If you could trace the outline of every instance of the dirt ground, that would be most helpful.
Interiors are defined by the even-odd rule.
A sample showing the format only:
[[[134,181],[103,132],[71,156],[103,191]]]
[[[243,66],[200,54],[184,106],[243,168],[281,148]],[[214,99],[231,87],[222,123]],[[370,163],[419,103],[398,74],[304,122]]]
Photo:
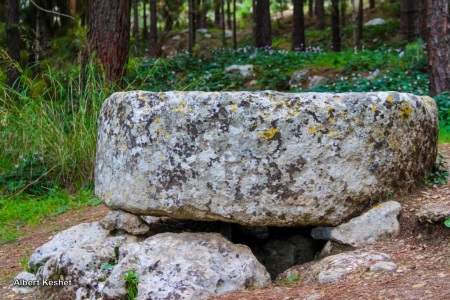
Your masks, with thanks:
[[[399,220],[402,228],[401,234],[397,238],[367,246],[365,248],[389,254],[398,267],[395,271],[381,273],[369,272],[365,269],[361,269],[336,284],[319,285],[305,284],[300,281],[288,284],[279,282],[275,282],[265,288],[233,293],[211,298],[217,300],[257,300],[275,299],[284,300],[355,299],[450,299],[450,229],[441,224],[420,225],[416,220],[415,214],[423,204],[440,202],[444,206],[450,206],[450,184],[432,188],[424,187],[412,195],[401,199],[394,199],[402,203],[402,212]],[[91,222],[99,220],[109,211],[104,205],[95,207],[90,207],[75,211],[71,211],[49,219],[44,223],[36,227],[25,228],[23,237],[13,242],[5,244],[0,244],[0,299],[31,299],[30,295],[15,295],[8,287],[15,275],[23,270],[19,260],[24,257],[27,249],[32,250],[51,239],[55,233],[54,228],[58,228],[59,231],[84,222]],[[450,144],[440,146],[440,151],[449,161],[450,157]]]

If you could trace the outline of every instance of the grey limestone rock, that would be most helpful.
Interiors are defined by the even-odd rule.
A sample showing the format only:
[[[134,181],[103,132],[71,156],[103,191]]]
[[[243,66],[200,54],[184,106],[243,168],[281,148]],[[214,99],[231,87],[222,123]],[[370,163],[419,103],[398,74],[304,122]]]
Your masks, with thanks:
[[[205,299],[210,296],[223,294],[228,292],[241,290],[252,287],[262,287],[270,284],[270,277],[267,271],[257,260],[247,246],[233,244],[217,233],[162,233],[149,238],[142,243],[136,244],[127,251],[126,255],[113,270],[105,285],[103,292],[105,299],[122,299],[126,296],[125,283],[123,277],[131,269],[139,278],[138,291],[138,300],[151,299]]]
[[[35,284],[37,280],[36,275],[28,272],[20,272],[14,279],[10,287],[14,292],[22,294],[27,294],[32,292],[36,289],[37,285]]]
[[[397,268],[397,265],[393,262],[385,261],[380,262],[376,263],[370,267],[370,271],[374,272],[378,272],[391,271]]]
[[[431,169],[436,157],[438,124],[436,104],[431,97],[392,92],[330,94],[325,93],[231,92],[177,92],[155,93],[137,91],[113,94],[103,105],[100,116],[95,173],[95,193],[109,208],[122,210],[139,215],[166,216],[182,219],[229,222],[253,226],[336,226],[367,208],[373,200],[383,197],[393,190],[399,194],[406,193],[422,182]]]
[[[309,70],[307,69],[302,69],[294,72],[289,81],[289,85],[291,88],[292,89],[298,88],[298,86],[302,84],[303,81],[306,81],[307,77],[308,79]]]
[[[278,276],[277,279],[285,279],[292,275],[299,276],[306,283],[315,283],[324,284],[336,282],[355,272],[362,267],[368,267],[375,262],[390,260],[390,256],[386,254],[371,251],[355,250],[356,251],[347,252],[329,256],[319,261],[293,267],[287,270]]]
[[[366,26],[371,26],[384,24],[387,22],[384,19],[380,18],[377,18],[373,19],[363,24]]]
[[[312,89],[320,85],[321,84],[323,84],[326,78],[322,76],[315,75],[309,80],[308,84],[308,88]]]
[[[225,68],[225,73],[232,75],[240,75],[245,78],[249,78],[253,77],[254,73],[253,69],[253,65],[232,65]]]
[[[105,282],[111,272],[107,265],[114,265],[119,259],[119,248],[124,245],[136,243],[136,237],[127,235],[113,237],[109,237],[90,243],[86,243],[75,246],[63,251],[52,257],[37,271],[37,278],[40,282],[58,280],[69,282],[69,284],[53,285],[40,285],[37,289],[34,295],[35,299],[97,299],[101,293]]]
[[[396,236],[400,233],[400,225],[397,218],[401,211],[401,207],[399,203],[395,201],[387,201],[376,206],[367,212],[347,222],[336,227],[317,227],[312,230],[311,234],[313,238],[331,240],[356,247],[374,243],[380,240]]]
[[[123,230],[131,234],[136,235],[143,235],[149,232],[149,227],[147,223],[137,216],[133,214],[118,210],[110,211],[100,222],[101,226],[109,231],[116,230]]]
[[[424,223],[439,223],[443,222],[450,217],[450,202],[439,202],[437,203],[430,203],[425,205],[420,208],[416,215],[419,222]]]
[[[52,240],[37,248],[31,255],[28,264],[31,269],[37,269],[45,263],[49,259],[67,250],[82,244],[89,243],[106,238],[109,233],[109,231],[102,228],[98,222],[92,223],[83,223],[58,233],[52,239]]]

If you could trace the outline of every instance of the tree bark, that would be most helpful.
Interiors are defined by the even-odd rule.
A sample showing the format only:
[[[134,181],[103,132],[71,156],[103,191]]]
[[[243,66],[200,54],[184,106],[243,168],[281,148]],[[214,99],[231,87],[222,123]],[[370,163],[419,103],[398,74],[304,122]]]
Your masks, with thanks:
[[[20,41],[19,18],[19,0],[6,0],[6,33],[7,53],[11,59],[13,63],[8,67],[6,72],[7,78],[7,83],[9,86],[13,86],[15,82],[19,77],[20,75],[19,71],[14,64],[20,62]]]
[[[449,26],[450,20],[449,9],[447,0],[425,0],[423,12],[425,14],[426,22],[428,59],[429,65],[430,89],[430,95],[434,96],[445,91],[450,91],[450,30]]]
[[[420,14],[419,10],[420,4],[420,0],[409,0],[408,6],[410,7],[408,18],[408,40],[410,41],[414,41],[419,38],[420,34]]]
[[[237,30],[236,13],[236,0],[233,0],[233,49],[236,50],[237,48]]]
[[[305,51],[306,46],[305,39],[305,29],[304,12],[303,7],[304,5],[303,0],[293,0],[293,21],[292,44],[292,51]]]
[[[332,50],[335,52],[340,52],[341,50],[341,44],[339,20],[340,20],[339,15],[339,0],[332,0],[331,3],[332,6],[331,19],[332,43]]]
[[[199,14],[199,19],[198,28],[207,28],[207,14],[210,8],[210,4],[209,1],[203,0],[201,3],[201,8]]]
[[[232,25],[231,12],[231,0],[226,0],[227,8],[227,27],[228,29],[232,29]]]
[[[363,13],[363,7],[364,5],[363,0],[359,0],[358,12],[357,23],[358,26],[356,27],[358,28],[357,32],[358,48],[361,49],[361,42],[363,38],[363,18],[364,20]]]
[[[189,53],[191,54],[193,53],[193,49],[195,45],[195,29],[196,31],[195,24],[195,0],[188,0],[188,4],[189,24],[189,38],[188,43]]]
[[[149,43],[150,55],[155,57],[158,56],[159,52],[158,42],[157,21],[157,1],[155,0],[150,0],[150,30]]]
[[[374,9],[375,7],[375,0],[370,0],[369,3],[369,7],[370,9]]]
[[[143,29],[142,40],[144,44],[146,44],[148,40],[148,33],[147,16],[147,1],[149,0],[143,0]]]
[[[317,27],[320,31],[321,30],[325,29],[325,15],[324,4],[324,0],[316,0],[315,5],[315,13],[317,21]]]
[[[90,57],[95,52],[97,57],[102,64],[106,72],[106,79],[112,81],[116,81],[126,74],[126,69],[125,67],[129,48],[131,0],[118,0],[114,1],[104,0],[92,0],[91,4],[92,8],[87,37],[88,41],[88,56]]]
[[[132,0],[133,12],[133,34],[134,42],[136,49],[136,54],[139,55],[139,13],[138,8],[139,0]]]
[[[259,48],[264,47],[272,47],[271,30],[270,3],[270,0],[256,0],[255,7],[255,17],[254,38],[255,46]]]
[[[312,18],[314,14],[314,0],[308,0],[308,16]]]
[[[346,18],[347,0],[341,0],[340,7],[340,25],[343,31],[344,27],[345,29],[346,23]]]
[[[221,0],[214,0],[214,23],[216,28],[221,28]]]
[[[225,0],[221,0],[221,16],[222,14],[221,23],[221,34],[222,45],[223,49],[226,49],[226,36],[225,29],[226,31],[225,20]]]
[[[355,49],[360,49],[360,42],[358,32],[358,28],[357,19],[358,19],[356,11],[355,0],[351,0],[352,16],[352,20],[353,38],[353,45]]]

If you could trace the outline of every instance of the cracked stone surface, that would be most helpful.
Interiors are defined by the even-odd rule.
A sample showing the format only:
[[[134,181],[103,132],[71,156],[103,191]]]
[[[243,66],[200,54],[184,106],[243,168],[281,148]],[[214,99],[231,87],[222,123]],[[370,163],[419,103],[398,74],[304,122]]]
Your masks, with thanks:
[[[153,236],[138,244],[130,245],[129,249],[123,252],[124,256],[113,269],[103,288],[103,299],[126,299],[126,286],[123,277],[131,270],[139,277],[138,292],[137,300],[152,299],[205,299],[213,295],[220,295],[228,292],[267,286],[271,282],[270,277],[264,266],[260,264],[247,246],[233,244],[218,233],[164,233]]]
[[[233,92],[177,92],[155,93],[137,91],[113,94],[103,105],[100,117],[95,174],[95,193],[109,208],[124,210],[138,215],[167,216],[183,219],[222,221],[254,226],[336,226],[354,217],[367,208],[373,199],[384,197],[394,190],[398,194],[405,194],[422,182],[431,169],[436,157],[438,124],[436,104],[430,97],[393,92],[329,94],[323,93]]]

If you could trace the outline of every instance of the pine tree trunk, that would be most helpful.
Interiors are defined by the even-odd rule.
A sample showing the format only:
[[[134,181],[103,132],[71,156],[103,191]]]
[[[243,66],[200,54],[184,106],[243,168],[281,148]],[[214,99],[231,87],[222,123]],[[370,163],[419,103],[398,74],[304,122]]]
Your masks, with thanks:
[[[221,28],[221,0],[214,0],[214,24],[216,28]]]
[[[143,29],[142,40],[144,44],[146,44],[148,40],[148,33],[147,16],[147,5],[146,5],[148,0],[143,0]]]
[[[355,0],[351,0],[352,16],[352,20],[353,38],[353,45],[355,49],[360,49],[360,42],[358,34],[358,30],[357,19],[358,19],[356,11]]]
[[[358,19],[357,17],[358,23],[357,21],[358,29],[357,33],[358,37],[358,47],[361,48],[361,44],[363,37],[363,18],[364,20],[363,11],[363,7],[364,5],[363,0],[359,0],[358,13]]]
[[[228,29],[232,29],[232,25],[231,12],[231,0],[226,0],[227,8],[227,27]]]
[[[198,28],[207,28],[207,14],[210,8],[210,4],[209,1],[203,0],[202,3],[200,11],[200,15],[199,19]]]
[[[255,46],[259,48],[264,47],[272,47],[271,30],[270,3],[270,0],[256,0],[255,7],[255,19],[254,36]]]
[[[196,31],[195,24],[195,0],[188,0],[188,4],[189,24],[189,38],[188,42],[189,52],[191,54],[193,53],[193,49],[195,44],[195,29]]]
[[[370,0],[369,3],[369,7],[370,9],[374,9],[375,7],[375,0]]]
[[[346,1],[348,0],[341,0],[340,7],[340,24],[342,31],[345,28],[346,24],[346,13],[347,5]]]
[[[156,57],[159,53],[158,41],[157,22],[157,4],[156,0],[150,0],[150,30],[149,43],[150,55]]]
[[[5,6],[6,10],[6,36],[7,52],[12,61],[18,64],[20,61],[20,41],[19,18],[19,0],[6,0]],[[12,64],[7,68],[6,74],[7,76],[7,83],[9,86],[13,86],[15,81],[17,80],[20,74],[17,68]]]
[[[305,51],[306,46],[305,39],[305,26],[303,6],[303,0],[293,0],[293,21],[292,44],[292,51]]]
[[[226,31],[225,20],[225,0],[221,0],[221,16],[222,14],[221,23],[221,31],[222,37],[221,35],[222,44],[222,48],[225,49],[226,49],[226,36],[225,29]]]
[[[308,16],[312,18],[314,14],[314,0],[308,0]]]
[[[420,31],[419,0],[406,0],[402,1],[401,20],[402,24],[401,25],[402,33],[407,40],[411,42],[415,40],[420,36]]]
[[[125,64],[126,64],[129,46],[130,32],[130,22],[131,0],[118,0],[114,1],[104,0],[92,0],[91,5],[91,15],[89,19],[89,28],[87,37],[88,41],[88,54],[90,58],[95,51],[97,57],[102,64],[106,72],[106,76],[107,80],[114,81],[119,79],[126,74]]]
[[[236,10],[236,0],[233,0],[233,49],[236,50],[237,48],[237,33]]]
[[[428,59],[429,65],[430,89],[430,95],[434,96],[445,91],[450,91],[450,32],[449,23],[450,19],[448,1],[446,0],[425,0],[423,12],[425,14],[426,22]]]
[[[331,18],[332,41],[332,47],[334,52],[340,52],[341,50],[341,44],[339,20],[340,20],[339,15],[339,0],[332,0],[331,3],[332,7]]]
[[[324,0],[316,0],[315,5],[315,13],[317,20],[317,27],[320,31],[321,30],[325,29],[325,15],[324,4]]]
[[[139,55],[139,13],[138,8],[139,0],[132,0],[133,10],[133,34],[134,42],[136,49],[136,54]]]

